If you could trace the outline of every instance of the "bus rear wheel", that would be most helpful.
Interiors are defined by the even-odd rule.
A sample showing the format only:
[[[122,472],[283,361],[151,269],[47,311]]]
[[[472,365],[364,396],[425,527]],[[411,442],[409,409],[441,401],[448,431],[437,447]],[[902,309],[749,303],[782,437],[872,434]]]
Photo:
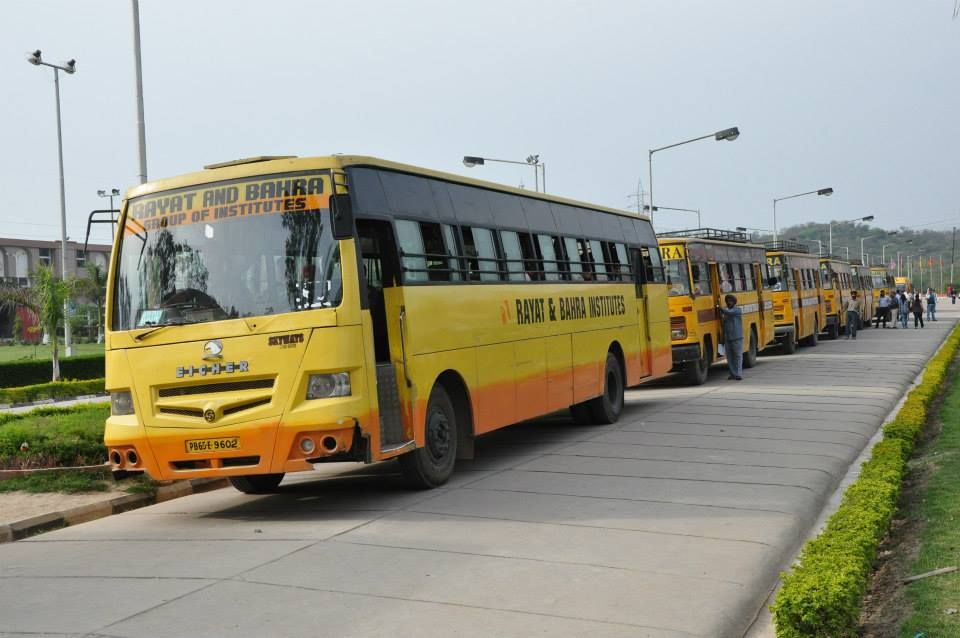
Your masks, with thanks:
[[[448,394],[442,386],[438,385],[432,391],[427,405],[425,423],[425,445],[401,456],[398,460],[404,477],[411,486],[420,489],[429,489],[445,484],[452,474],[456,460],[457,444],[457,430],[456,413]]]
[[[756,365],[758,354],[758,342],[756,328],[752,326],[750,337],[749,346],[747,350],[743,355],[742,363],[744,368],[752,368]]]
[[[263,494],[274,493],[284,477],[284,473],[278,473],[274,474],[264,474],[228,477],[233,487],[242,492],[248,494]]]
[[[589,401],[588,405],[594,421],[601,424],[612,424],[618,420],[624,405],[624,384],[623,373],[618,359],[612,352],[608,352],[605,363],[604,378],[604,387],[602,395]]]
[[[805,337],[803,341],[803,345],[810,347],[815,347],[818,343],[818,334],[816,326],[809,336]]]
[[[707,382],[709,370],[712,364],[713,354],[712,348],[710,342],[705,341],[701,352],[701,358],[695,361],[684,363],[683,374],[686,382],[691,385],[702,385]]]
[[[836,316],[836,321],[832,323],[828,323],[826,330],[827,338],[830,340],[834,340],[838,338],[839,332],[839,316]]]
[[[782,343],[783,347],[783,354],[794,354],[797,349],[797,337],[798,331],[795,324],[794,330],[786,335]]]

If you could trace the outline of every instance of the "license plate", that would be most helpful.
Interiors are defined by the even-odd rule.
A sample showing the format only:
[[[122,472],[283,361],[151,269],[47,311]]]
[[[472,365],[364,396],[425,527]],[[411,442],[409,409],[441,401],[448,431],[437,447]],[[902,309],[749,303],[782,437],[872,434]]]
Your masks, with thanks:
[[[240,437],[225,437],[220,438],[189,440],[185,441],[186,449],[186,453],[203,453],[223,451],[234,451],[240,449]]]

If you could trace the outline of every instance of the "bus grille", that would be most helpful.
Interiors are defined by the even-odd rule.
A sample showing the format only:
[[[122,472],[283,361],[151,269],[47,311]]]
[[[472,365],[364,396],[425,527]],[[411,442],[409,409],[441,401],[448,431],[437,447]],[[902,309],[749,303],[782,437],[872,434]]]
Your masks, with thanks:
[[[255,389],[271,389],[274,385],[274,379],[252,379],[254,380],[233,381],[184,386],[178,386],[158,389],[158,397],[165,398],[179,396],[186,396],[200,394],[205,394]]]

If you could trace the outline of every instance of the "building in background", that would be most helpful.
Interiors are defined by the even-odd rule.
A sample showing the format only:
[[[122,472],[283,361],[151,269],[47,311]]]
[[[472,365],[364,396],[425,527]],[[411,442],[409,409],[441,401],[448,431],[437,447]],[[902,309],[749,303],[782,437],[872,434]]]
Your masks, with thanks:
[[[31,284],[30,274],[41,264],[51,267],[58,277],[63,277],[60,257],[61,243],[57,240],[46,241],[5,238],[0,237],[0,283],[28,288]],[[105,272],[108,268],[111,246],[103,244],[89,244],[85,253],[82,243],[67,241],[67,270],[66,277],[84,278],[88,276],[86,264],[93,263],[101,267]],[[21,341],[32,342],[40,338],[35,331],[30,330],[31,326],[36,325],[36,319],[28,312],[18,312],[10,308],[0,308],[0,339],[8,339],[12,336],[16,316],[20,316],[21,335],[17,335]]]

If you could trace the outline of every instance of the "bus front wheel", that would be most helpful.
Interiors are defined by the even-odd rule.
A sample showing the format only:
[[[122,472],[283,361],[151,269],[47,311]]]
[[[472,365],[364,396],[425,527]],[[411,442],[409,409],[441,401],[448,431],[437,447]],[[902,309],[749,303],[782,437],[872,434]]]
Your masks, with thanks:
[[[783,352],[786,354],[794,354],[797,349],[797,335],[799,332],[795,323],[794,331],[785,336],[783,342]]]
[[[688,384],[693,385],[703,385],[707,380],[710,367],[711,367],[713,354],[712,345],[709,341],[705,341],[702,349],[701,358],[695,361],[688,362],[684,364],[683,373]]]
[[[275,492],[284,476],[283,472],[274,474],[264,474],[228,477],[233,487],[242,492],[248,494],[266,494]]]
[[[456,413],[448,394],[442,386],[438,385],[433,389],[426,409],[424,446],[403,455],[398,459],[403,475],[411,486],[420,489],[427,489],[437,487],[447,482],[453,472],[457,449],[457,432]]]
[[[590,412],[595,422],[602,424],[611,424],[617,421],[622,411],[624,404],[624,386],[623,373],[618,359],[612,352],[608,352],[605,363],[604,378],[604,387],[602,395],[589,401]]]
[[[836,321],[832,323],[828,323],[826,331],[827,337],[830,340],[834,340],[838,338],[839,332],[839,317],[836,317]]]
[[[758,354],[758,342],[756,330],[754,326],[751,330],[749,345],[748,350],[744,353],[742,362],[744,368],[752,368],[756,365]]]

